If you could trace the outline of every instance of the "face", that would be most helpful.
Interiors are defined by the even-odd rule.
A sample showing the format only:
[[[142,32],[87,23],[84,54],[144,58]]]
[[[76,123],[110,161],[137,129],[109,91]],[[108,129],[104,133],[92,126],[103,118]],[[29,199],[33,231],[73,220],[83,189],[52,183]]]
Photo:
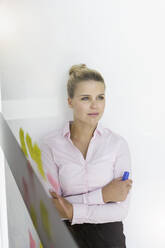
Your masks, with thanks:
[[[101,82],[91,80],[89,81],[84,81],[77,84],[73,98],[68,98],[68,102],[69,106],[73,109],[74,121],[80,121],[90,125],[95,125],[99,121],[103,114],[105,106],[105,93],[104,84]]]

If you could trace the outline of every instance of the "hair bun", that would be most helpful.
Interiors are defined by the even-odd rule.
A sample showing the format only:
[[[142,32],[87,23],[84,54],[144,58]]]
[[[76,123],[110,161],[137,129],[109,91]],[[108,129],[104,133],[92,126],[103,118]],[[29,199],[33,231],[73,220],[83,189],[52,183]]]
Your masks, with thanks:
[[[86,64],[77,64],[79,65],[74,65],[70,68],[69,73],[69,75],[76,74],[78,72],[87,68]]]

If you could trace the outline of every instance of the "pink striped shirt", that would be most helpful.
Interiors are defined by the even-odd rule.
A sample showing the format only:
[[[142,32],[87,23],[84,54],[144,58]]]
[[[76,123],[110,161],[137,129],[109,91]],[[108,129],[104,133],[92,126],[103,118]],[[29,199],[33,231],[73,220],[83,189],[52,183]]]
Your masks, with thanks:
[[[130,198],[130,192],[125,201],[112,203],[104,203],[102,196],[102,187],[109,183],[112,180],[123,175],[124,171],[129,171],[131,176],[131,159],[128,145],[125,139],[118,134],[105,127],[99,122],[89,143],[87,154],[85,160],[79,149],[75,146],[70,138],[70,121],[67,121],[63,127],[55,130],[42,138],[40,145],[42,153],[42,160],[44,168],[48,181],[47,186],[45,183],[45,188],[47,191],[51,188],[57,192],[70,202],[73,206],[73,218],[70,224],[93,223],[104,223],[108,222],[121,221],[126,217],[128,210]]]

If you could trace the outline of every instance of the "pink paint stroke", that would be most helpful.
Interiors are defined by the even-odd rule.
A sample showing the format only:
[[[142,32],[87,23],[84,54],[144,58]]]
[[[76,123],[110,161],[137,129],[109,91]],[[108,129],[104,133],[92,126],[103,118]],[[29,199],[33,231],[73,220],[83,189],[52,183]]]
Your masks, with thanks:
[[[49,182],[52,186],[57,194],[58,192],[59,194],[60,189],[59,191],[60,187],[59,185],[51,175],[50,173],[47,173],[47,177]]]
[[[29,236],[30,244],[30,248],[36,248],[36,244],[35,241],[32,236],[31,232],[29,230]]]

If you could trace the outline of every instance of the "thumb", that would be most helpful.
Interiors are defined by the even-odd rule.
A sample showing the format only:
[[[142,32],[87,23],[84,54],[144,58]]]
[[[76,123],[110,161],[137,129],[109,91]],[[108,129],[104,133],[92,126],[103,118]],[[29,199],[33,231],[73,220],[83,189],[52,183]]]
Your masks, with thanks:
[[[113,180],[120,181],[122,180],[122,177],[117,177],[119,178],[116,178]]]

